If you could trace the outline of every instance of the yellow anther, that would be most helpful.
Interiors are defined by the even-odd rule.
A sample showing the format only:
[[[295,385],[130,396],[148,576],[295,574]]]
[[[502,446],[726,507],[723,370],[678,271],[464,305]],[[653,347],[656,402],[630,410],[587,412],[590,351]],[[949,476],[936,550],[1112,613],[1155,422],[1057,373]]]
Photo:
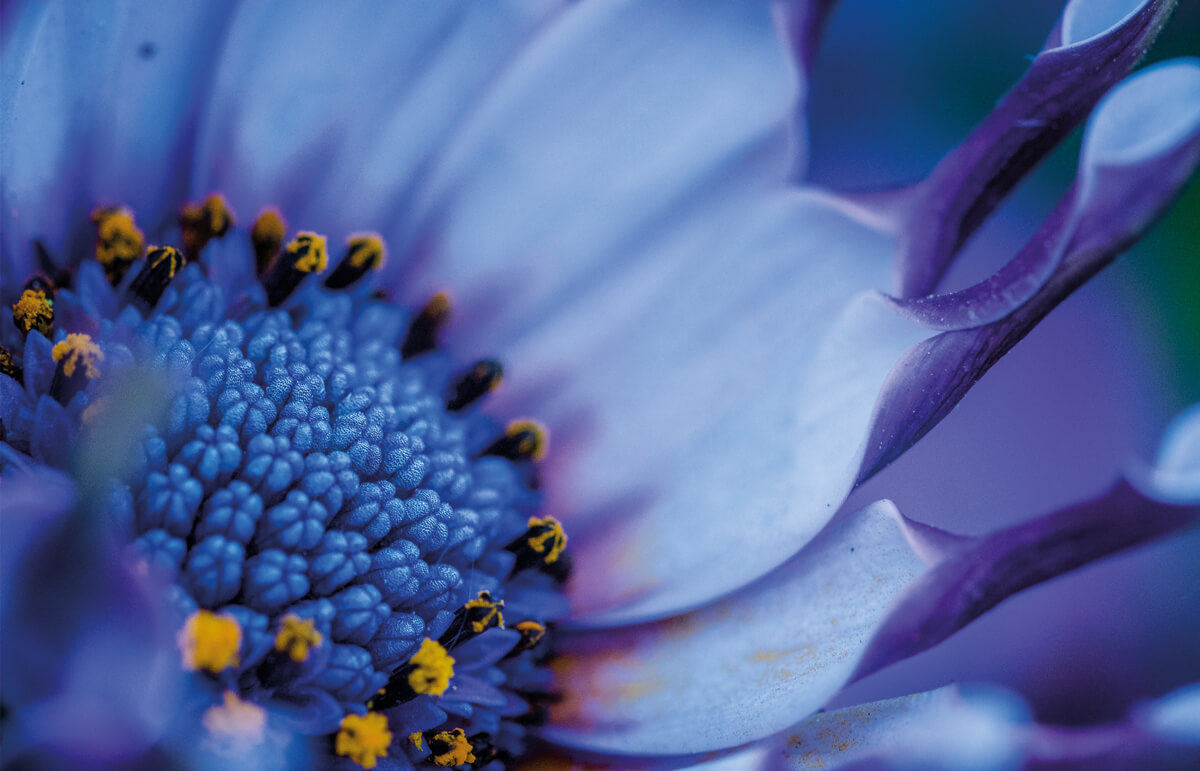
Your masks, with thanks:
[[[514,628],[523,635],[521,645],[526,649],[534,647],[544,637],[546,630],[545,626],[535,621],[528,620],[517,623]]]
[[[376,233],[359,233],[350,235],[346,242],[349,264],[353,267],[359,269],[378,269],[383,265],[386,255],[386,249],[382,237]]]
[[[547,429],[539,422],[529,419],[512,420],[506,427],[505,436],[515,440],[516,449],[520,457],[531,458],[536,461],[542,461],[547,455],[549,438]]]
[[[237,621],[231,617],[218,615],[207,610],[199,610],[189,616],[177,637],[177,642],[181,652],[184,668],[193,671],[202,669],[214,673],[218,673],[237,664],[242,635],[242,631]]]
[[[274,646],[277,652],[286,652],[291,659],[296,662],[302,662],[308,660],[310,649],[321,644],[323,637],[316,629],[314,620],[302,618],[298,615],[289,613],[280,620],[280,627],[276,636]]]
[[[23,379],[23,370],[18,366],[11,353],[8,349],[0,344],[0,374],[6,375],[19,381]]]
[[[45,292],[39,289],[25,289],[17,303],[12,306],[14,322],[22,332],[27,334],[32,330],[36,330],[48,337],[52,329],[54,317],[53,302],[47,297]]]
[[[286,246],[285,251],[288,263],[297,271],[311,273],[323,271],[327,265],[327,253],[325,237],[309,231],[302,231]]]
[[[193,259],[213,237],[222,238],[234,225],[234,217],[224,197],[215,193],[210,195],[201,203],[189,203],[180,208],[181,241],[185,252]]]
[[[177,271],[183,267],[186,261],[183,255],[176,248],[169,246],[161,246],[151,245],[148,250],[149,267],[153,270],[161,270],[168,279],[174,278]]]
[[[567,538],[560,522],[552,516],[541,518],[535,516],[528,519],[529,532],[527,543],[532,550],[542,556],[545,563],[550,564],[558,560],[566,546]]]
[[[279,210],[275,208],[267,208],[260,212],[254,222],[251,232],[251,239],[256,257],[258,273],[262,274],[266,269],[271,261],[279,252],[283,245],[286,234],[286,224]]]
[[[145,244],[144,233],[136,226],[132,211],[123,207],[106,207],[93,210],[92,219],[97,226],[97,238],[95,244],[95,256],[104,268],[109,279],[115,283],[120,280],[131,263],[142,256]]]
[[[408,676],[409,685],[414,693],[441,696],[447,689],[454,672],[453,666],[455,661],[441,644],[426,637],[419,650],[409,661],[409,666],[413,667]]]
[[[449,731],[442,731],[429,738],[430,749],[433,754],[431,758],[436,765],[444,767],[456,767],[475,762],[476,758],[473,752],[473,747],[462,728],[456,728]]]
[[[104,354],[89,335],[72,333],[53,347],[52,356],[55,362],[61,363],[64,375],[68,377],[73,376],[77,368],[82,365],[84,373],[89,380],[98,377],[100,373],[97,364],[104,360]]]
[[[386,717],[379,713],[369,712],[365,715],[348,714],[344,717],[335,740],[335,752],[340,756],[346,757],[366,769],[371,769],[376,766],[378,758],[386,757],[388,748],[392,740]]]
[[[201,208],[204,219],[204,225],[211,237],[221,238],[235,225],[235,218],[225,198],[216,192],[206,197]]]
[[[203,714],[202,724],[211,736],[221,745],[231,749],[261,744],[265,736],[266,716],[265,710],[255,703],[241,700],[234,691],[225,691],[222,705],[209,707]]]
[[[409,735],[409,740],[418,751],[424,751],[423,740],[423,736],[421,732],[414,732]]]
[[[492,599],[490,593],[486,591],[481,591],[476,599],[466,602],[463,607],[468,611],[467,618],[471,619],[471,625],[474,632],[480,633],[491,627],[504,628],[504,621],[502,613],[503,601],[496,601]],[[469,611],[477,609],[476,614]]]

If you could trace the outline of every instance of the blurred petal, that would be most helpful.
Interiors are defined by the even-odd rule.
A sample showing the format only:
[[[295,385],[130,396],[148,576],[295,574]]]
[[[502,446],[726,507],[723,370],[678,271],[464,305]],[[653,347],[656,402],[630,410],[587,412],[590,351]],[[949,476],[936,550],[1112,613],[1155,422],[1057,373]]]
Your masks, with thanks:
[[[880,502],[834,524],[794,560],[768,579],[738,594],[694,612],[644,626],[563,640],[561,682],[567,700],[551,708],[551,725],[542,735],[562,746],[619,754],[661,755],[694,753],[737,746],[772,734],[813,711],[839,689],[853,669],[867,636],[898,592],[926,568],[909,543],[922,537],[888,502]]]
[[[42,238],[55,256],[64,257],[71,245],[65,240],[73,226],[86,222],[86,212],[98,202],[125,202],[135,207],[142,223],[157,226],[167,212],[162,202],[179,199],[188,184],[181,160],[189,153],[200,104],[229,13],[229,2],[193,3],[179,1],[151,4],[128,1],[99,4],[20,3],[4,10],[3,84],[0,88],[0,170],[0,209],[6,215],[0,265],[5,280],[21,281],[35,266],[30,239]]]
[[[959,771],[997,771],[1019,768],[1025,756],[1023,724],[1028,720],[1023,704],[1015,696],[996,690],[970,689],[964,692],[953,685],[933,691],[820,713],[784,733],[783,763],[787,768],[839,770],[872,760],[887,768]]]
[[[340,238],[349,231],[396,215],[430,155],[456,127],[512,55],[559,5],[555,0],[512,0],[500,3],[450,2],[367,3],[353,11],[322,2],[292,3],[284,9],[268,4],[246,3],[239,5],[220,63],[195,155],[194,196],[218,189],[227,194],[235,210],[249,216],[266,205],[279,205],[288,221]]]
[[[446,286],[462,297],[472,346],[493,353],[537,323],[556,323],[550,314],[578,303],[577,294],[612,276],[619,267],[651,256],[643,249],[656,234],[680,219],[697,215],[693,204],[710,200],[705,188],[712,184],[729,197],[780,179],[788,119],[796,94],[796,77],[767,4],[677,1],[650,3],[623,1],[575,4],[523,52],[447,148],[416,206],[419,222],[405,241],[422,249],[422,262],[403,267],[405,291],[418,302]]]
[[[884,282],[890,240],[854,222],[828,200],[800,190],[769,199],[730,243],[709,245],[704,264],[680,271],[652,307],[618,330],[603,348],[574,350],[576,361],[528,373],[532,378],[564,384],[536,402],[565,458],[546,477],[549,506],[568,501],[573,510],[561,512],[571,533],[576,570],[571,589],[575,622],[588,625],[627,623],[662,616],[736,590],[790,558],[824,526],[849,492],[862,454],[862,442],[879,388],[898,357],[928,333],[896,317],[876,296],[858,296],[860,289]],[[565,351],[576,326],[557,329]],[[552,343],[540,351],[561,350]]]
[[[1200,430],[1200,414],[1195,407],[1180,418],[1168,432],[1160,459],[1168,465],[1163,469],[1131,468],[1131,483],[1122,480],[1099,497],[946,549],[932,569],[912,584],[875,635],[855,675],[856,679],[935,645],[1011,595],[1122,550],[1150,541],[1194,524],[1200,516],[1200,455],[1194,452]]]
[[[1017,183],[1086,116],[1103,94],[1132,69],[1145,53],[1174,8],[1174,0],[1070,0],[1048,42],[1023,78],[969,137],[945,156],[921,188],[922,201],[907,228],[908,236],[898,250],[896,268],[897,293],[903,297],[920,297],[932,291],[964,242]]]
[[[900,455],[939,422],[986,371],[1064,299],[1130,246],[1168,206],[1200,161],[1200,61],[1185,59],[1162,63],[1121,83],[1100,105],[1086,135],[1080,179],[1032,241],[1028,251],[1063,249],[1055,270],[1033,296],[1002,319],[978,327],[948,331],[918,345],[899,362],[882,396],[859,481],[865,480]]]

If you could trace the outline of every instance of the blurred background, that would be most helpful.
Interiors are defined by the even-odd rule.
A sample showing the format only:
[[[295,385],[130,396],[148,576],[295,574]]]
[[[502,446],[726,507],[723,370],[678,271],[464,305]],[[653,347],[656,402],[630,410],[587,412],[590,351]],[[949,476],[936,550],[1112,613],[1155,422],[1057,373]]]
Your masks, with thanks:
[[[851,506],[888,496],[910,517],[957,532],[982,533],[1039,515],[1068,502],[1100,493],[1132,457],[1151,458],[1170,416],[1200,398],[1200,180],[1193,179],[1173,209],[1138,246],[1073,296],[998,364],[947,419],[907,455],[854,494]],[[992,681],[1015,689],[1029,700],[1039,720],[1067,723],[1117,719],[1133,704],[1200,678],[1200,533],[1191,533],[1132,551],[1028,591],[997,608],[942,645],[857,684],[837,700],[839,705],[919,691],[951,681]],[[1055,24],[1062,3],[1033,0],[970,2],[951,0],[843,0],[833,13],[816,67],[810,96],[811,145],[810,178],[837,191],[888,188],[917,181],[977,123],[1020,76]],[[970,244],[947,284],[962,287],[992,272],[1016,253],[1067,188],[1074,175],[1082,131],[1078,130],[1019,189]],[[1200,56],[1200,2],[1183,2],[1145,63],[1181,56]]]

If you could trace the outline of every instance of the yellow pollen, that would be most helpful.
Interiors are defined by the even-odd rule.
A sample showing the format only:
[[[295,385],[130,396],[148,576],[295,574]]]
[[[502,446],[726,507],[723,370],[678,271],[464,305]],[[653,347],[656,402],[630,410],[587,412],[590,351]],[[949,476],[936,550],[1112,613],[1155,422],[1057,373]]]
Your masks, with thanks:
[[[529,537],[527,541],[531,549],[539,554],[543,555],[544,563],[551,564],[558,560],[566,546],[567,538],[559,521],[553,517],[548,516],[544,518],[532,517],[528,520],[528,526],[539,531]]]
[[[472,622],[473,632],[480,633],[493,626],[492,621],[496,620],[495,625],[502,629],[504,628],[504,621],[502,611],[504,601],[493,601],[488,591],[481,591],[476,599],[466,602],[464,606],[467,610],[478,608],[486,609],[486,613],[480,618]]]
[[[176,249],[170,246],[163,246],[151,245],[148,250],[148,257],[151,258],[150,268],[155,269],[166,260],[168,261],[169,278],[174,278],[175,274],[186,262],[182,254]]]
[[[131,262],[142,255],[145,241],[143,232],[136,226],[132,212],[124,207],[95,209],[91,216],[97,227],[97,237],[95,245],[95,257],[108,270],[114,269],[118,264]]]
[[[311,619],[304,619],[295,614],[289,613],[281,619],[274,645],[276,651],[286,652],[293,661],[302,662],[308,659],[311,648],[321,644],[323,637],[315,628],[315,622]]]
[[[235,222],[233,214],[225,198],[221,194],[213,193],[206,198],[201,208],[205,227],[211,236],[220,237],[226,234]]]
[[[421,732],[414,732],[409,735],[409,740],[418,751],[424,751],[423,742],[423,736]]]
[[[418,651],[408,662],[415,668],[408,674],[408,681],[413,693],[441,696],[447,689],[454,672],[453,666],[455,661],[441,644],[426,637]]]
[[[436,734],[430,739],[430,747],[433,752],[432,759],[436,765],[444,767],[455,767],[475,762],[476,758],[471,744],[462,728],[456,728],[450,731],[443,731]]]
[[[72,333],[53,347],[52,352],[53,361],[62,363],[64,376],[72,377],[79,366],[83,366],[85,375],[89,380],[98,377],[100,373],[96,365],[104,359],[104,354],[89,335]]]
[[[302,231],[286,246],[285,251],[294,269],[302,272],[311,273],[323,271],[327,265],[326,237],[312,232]]]
[[[242,700],[232,691],[225,691],[222,705],[209,707],[202,716],[202,724],[212,737],[222,743],[239,746],[261,744],[265,736],[266,714],[263,708],[252,702]]]
[[[510,422],[506,427],[506,435],[511,437],[525,434],[518,448],[521,453],[537,461],[541,461],[546,457],[548,450],[548,430],[540,423],[530,419],[518,419]]]
[[[54,316],[52,300],[48,299],[44,291],[37,289],[25,289],[17,303],[12,306],[14,320],[19,328],[26,333],[32,330],[36,330],[48,337],[52,329]]]
[[[348,249],[350,265],[355,268],[366,268],[377,270],[383,265],[386,254],[385,244],[381,236],[376,233],[361,233],[352,235],[345,241]]]
[[[335,751],[338,755],[347,757],[365,769],[371,769],[376,766],[378,758],[386,757],[388,748],[392,739],[392,734],[388,729],[387,717],[379,713],[369,712],[365,715],[348,714],[344,717],[335,740]]]
[[[238,664],[238,653],[241,645],[242,631],[237,621],[231,617],[218,615],[207,610],[199,610],[189,616],[177,637],[177,642],[182,654],[184,668],[193,671],[202,669],[216,674]]]
[[[253,224],[251,234],[252,241],[256,244],[274,244],[276,250],[280,247],[286,234],[286,225],[279,210],[275,208],[268,208],[260,212]]]
[[[546,631],[544,626],[538,622],[526,620],[516,624],[515,629],[522,633],[523,637],[528,638],[530,648],[540,642]]]

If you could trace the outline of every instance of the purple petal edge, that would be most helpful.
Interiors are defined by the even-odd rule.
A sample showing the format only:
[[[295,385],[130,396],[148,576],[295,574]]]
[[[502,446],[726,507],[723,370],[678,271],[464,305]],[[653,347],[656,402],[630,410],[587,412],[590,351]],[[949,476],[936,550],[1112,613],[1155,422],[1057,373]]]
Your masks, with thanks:
[[[1011,595],[1122,550],[1156,539],[1192,524],[1200,517],[1200,501],[1184,505],[1160,502],[1147,496],[1128,482],[1121,480],[1100,497],[977,539],[958,550],[945,555],[943,561],[907,589],[869,645],[854,676],[855,680],[935,645]]]
[[[903,297],[919,297],[931,293],[966,240],[1022,178],[1081,121],[1109,88],[1125,76],[1143,57],[1174,8],[1175,0],[1150,0],[1140,9],[1103,33],[1071,45],[1061,46],[1062,20],[1025,75],[988,116],[960,145],[947,154],[922,186],[922,201],[899,247],[896,262],[897,293]]]
[[[880,393],[866,451],[858,478],[859,485],[893,461],[937,424],[984,374],[1061,302],[1133,244],[1169,206],[1200,161],[1200,122],[1169,150],[1153,157],[1149,162],[1122,167],[1101,162],[1087,167],[1026,248],[1030,253],[1056,249],[1064,238],[1069,239],[1057,267],[1030,299],[1004,317],[984,325],[944,332],[915,346],[897,362]],[[1136,95],[1141,90],[1152,91],[1173,79],[1192,87],[1200,77],[1200,64],[1191,59],[1163,63],[1136,76],[1112,96]]]

